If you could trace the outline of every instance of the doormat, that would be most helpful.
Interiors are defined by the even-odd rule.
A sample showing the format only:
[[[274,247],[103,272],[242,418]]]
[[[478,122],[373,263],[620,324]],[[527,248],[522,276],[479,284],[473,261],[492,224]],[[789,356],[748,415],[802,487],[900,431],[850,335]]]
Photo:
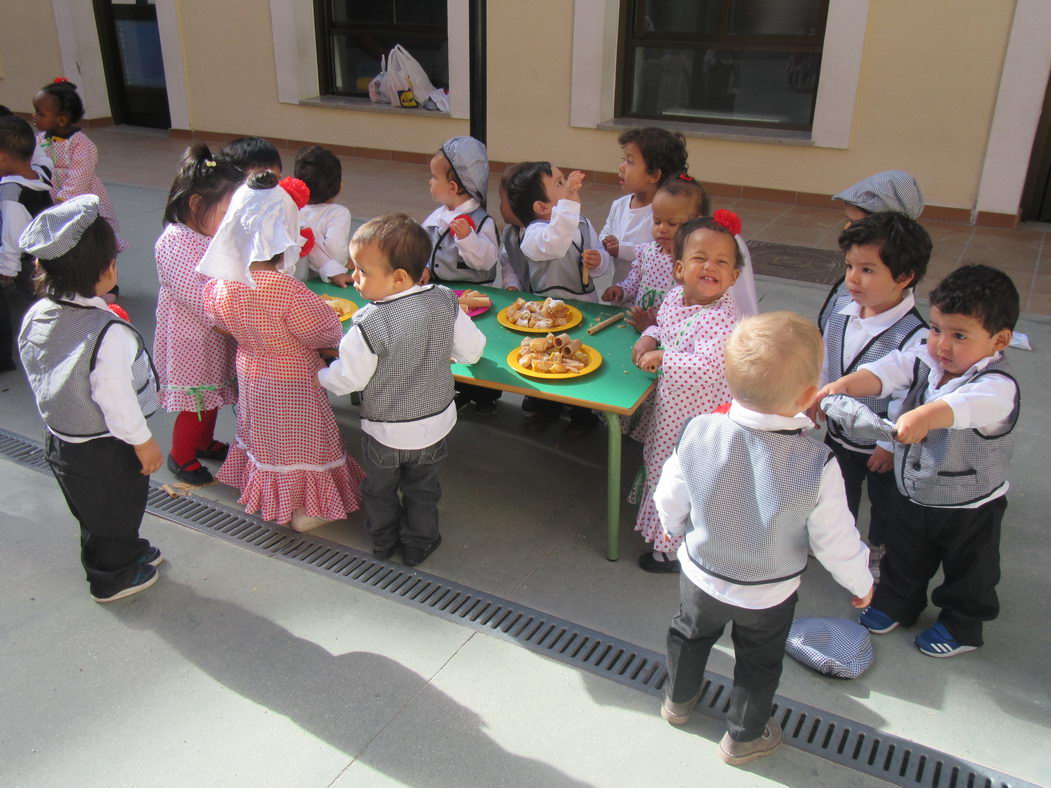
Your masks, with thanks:
[[[843,252],[836,250],[829,250],[760,241],[749,241],[747,245],[751,256],[754,273],[763,275],[813,283],[832,285],[843,277]]]

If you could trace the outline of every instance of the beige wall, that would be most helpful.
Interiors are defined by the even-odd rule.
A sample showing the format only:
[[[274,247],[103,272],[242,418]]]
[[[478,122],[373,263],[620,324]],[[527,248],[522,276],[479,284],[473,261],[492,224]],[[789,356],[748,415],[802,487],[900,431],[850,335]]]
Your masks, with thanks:
[[[39,88],[63,73],[55,21],[50,1],[44,0],[3,0],[0,16],[0,103],[17,112],[31,112],[33,97]],[[77,82],[75,75],[67,75],[72,81]]]

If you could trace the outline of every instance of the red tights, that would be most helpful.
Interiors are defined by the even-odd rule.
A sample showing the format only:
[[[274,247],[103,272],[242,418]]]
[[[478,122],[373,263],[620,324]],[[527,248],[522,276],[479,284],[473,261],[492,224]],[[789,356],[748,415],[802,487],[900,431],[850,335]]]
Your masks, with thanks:
[[[196,411],[183,411],[177,415],[173,429],[171,456],[179,466],[196,459],[196,450],[209,450],[214,440],[214,431],[218,410],[214,409],[202,411],[199,420]],[[196,470],[200,464],[193,464],[188,470]]]

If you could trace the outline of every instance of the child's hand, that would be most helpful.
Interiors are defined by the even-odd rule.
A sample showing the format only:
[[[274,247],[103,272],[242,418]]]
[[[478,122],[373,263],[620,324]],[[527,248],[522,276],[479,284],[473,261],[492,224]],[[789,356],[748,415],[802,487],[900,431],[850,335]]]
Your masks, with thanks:
[[[851,602],[853,607],[859,609],[864,609],[870,606],[871,604],[874,592],[874,584],[863,597],[854,597]]]
[[[586,176],[582,171],[572,171],[566,179],[566,189],[567,191],[566,198],[578,202],[580,201],[579,194]]]
[[[638,366],[640,358],[646,353],[656,349],[659,346],[657,341],[654,337],[646,336],[642,336],[634,345],[632,351],[632,361]]]
[[[504,289],[507,291],[516,292],[520,291],[518,290],[520,289],[512,286],[505,286]]]
[[[151,437],[148,441],[133,446],[134,450],[142,468],[141,473],[148,476],[159,469],[161,467],[163,460],[161,449],[155,439]]]
[[[418,283],[421,286],[427,285],[430,281],[431,277],[431,272],[429,268],[425,268],[422,274]]]
[[[611,286],[606,289],[601,296],[601,300],[608,302],[620,302],[624,297],[624,289],[618,286]]]
[[[867,467],[869,471],[876,473],[885,473],[892,470],[894,455],[881,447],[877,446],[867,462]]]
[[[657,309],[652,307],[644,310],[637,306],[632,306],[628,311],[626,321],[641,333],[647,328],[657,324]]]
[[[905,444],[913,444],[921,442],[926,436],[931,426],[926,416],[919,408],[902,414],[896,422],[896,441]]]
[[[813,422],[816,428],[819,426],[820,422],[825,420],[825,416],[816,401],[805,410],[805,415]]]
[[[352,279],[350,273],[340,274],[330,277],[329,282],[343,288],[345,288],[352,284]]]
[[[609,255],[616,258],[619,254],[619,240],[614,236],[610,235],[602,239],[603,246]]]
[[[648,372],[656,372],[662,365],[664,350],[652,350],[643,354],[636,363],[639,368]]]
[[[449,228],[457,240],[462,240],[468,236],[473,231],[473,227],[468,218],[460,215],[449,224]]]
[[[333,359],[338,358],[339,353],[337,348],[322,348],[317,350],[322,359]]]
[[[601,256],[599,251],[594,249],[588,249],[583,252],[582,258],[584,266],[589,270],[597,268],[601,263]]]

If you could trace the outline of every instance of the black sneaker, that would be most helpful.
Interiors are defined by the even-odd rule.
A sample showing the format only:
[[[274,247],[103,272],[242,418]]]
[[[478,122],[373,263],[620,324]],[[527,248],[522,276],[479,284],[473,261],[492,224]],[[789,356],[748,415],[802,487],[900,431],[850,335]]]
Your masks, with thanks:
[[[406,567],[414,567],[420,564],[427,558],[440,546],[442,539],[440,533],[428,548],[410,547],[403,545],[402,550],[403,562]]]
[[[652,551],[648,551],[640,555],[638,561],[638,565],[645,571],[653,573],[677,573],[681,572],[680,563],[677,559],[671,559],[662,561],[654,558]]]
[[[107,595],[99,595],[92,592],[92,598],[98,603],[109,603],[138,593],[145,590],[157,582],[159,575],[158,571],[155,567],[148,564],[140,564],[135,576],[128,585]]]
[[[490,415],[495,413],[498,408],[497,400],[493,399],[485,400],[476,401],[474,407],[476,413],[483,415]]]
[[[151,545],[139,560],[141,564],[157,567],[162,563],[163,557],[160,550],[156,547]]]
[[[401,543],[396,540],[394,543],[386,547],[379,548],[374,546],[372,550],[372,555],[379,560],[387,561],[391,558]]]
[[[172,456],[168,454],[167,463],[167,468],[179,479],[187,483],[194,485],[202,485],[212,483],[214,479],[210,471],[199,463],[197,459],[193,458],[182,465],[178,465]],[[197,463],[198,468],[191,470],[187,467]]]

